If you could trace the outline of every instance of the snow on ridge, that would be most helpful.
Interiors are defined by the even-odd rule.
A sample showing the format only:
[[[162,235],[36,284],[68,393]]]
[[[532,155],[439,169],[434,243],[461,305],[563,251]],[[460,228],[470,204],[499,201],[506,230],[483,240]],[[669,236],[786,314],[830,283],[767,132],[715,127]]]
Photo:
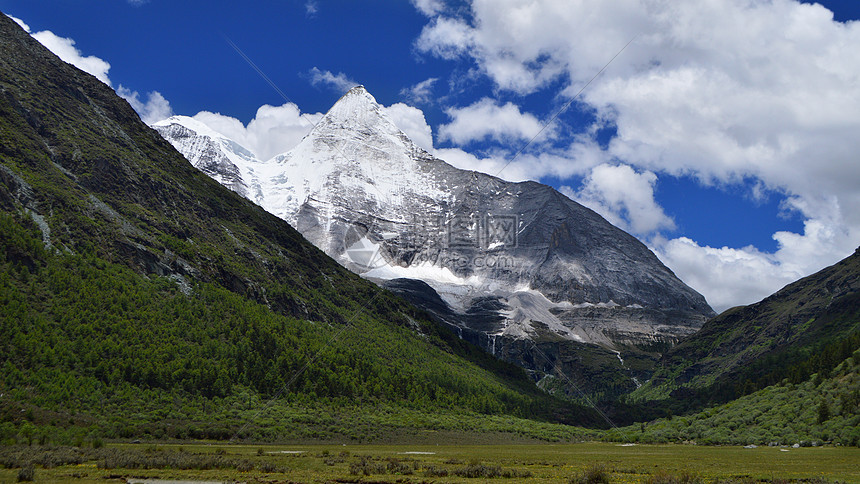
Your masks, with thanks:
[[[456,275],[448,268],[435,265],[428,262],[418,264],[414,264],[407,267],[396,265],[387,265],[370,270],[362,275],[369,278],[376,278],[386,280],[401,278],[405,278],[421,280],[428,283],[435,282],[462,286],[479,287],[483,285],[484,280],[478,276],[472,276],[465,278]]]
[[[459,170],[419,148],[392,120],[392,116],[361,86],[356,86],[340,98],[296,147],[262,162],[234,141],[187,116],[176,116],[153,125],[201,170],[294,226],[312,243],[363,277],[379,280],[402,278],[423,280],[455,311],[465,314],[478,298],[495,297],[510,309],[497,312],[504,317],[504,325],[485,332],[489,336],[508,336],[519,340],[547,330],[572,340],[608,343],[607,337],[591,328],[561,322],[557,312],[597,307],[608,313],[622,305],[593,293],[584,297],[596,302],[563,300],[570,295],[555,293],[556,303],[532,285],[532,274],[520,266],[530,257],[516,252],[518,244],[492,240],[473,251],[423,246],[423,240],[439,241],[450,233],[441,234],[439,226],[451,228],[452,207],[475,211],[471,216],[490,217],[493,210],[511,211],[517,196],[508,183],[481,173]],[[564,276],[592,286],[592,273],[575,259],[560,267]],[[487,182],[485,194],[497,203],[489,208],[476,202],[469,188],[476,178]],[[369,266],[351,258],[349,249],[382,257],[383,264]],[[519,214],[516,237],[521,237],[539,215],[535,210],[527,219]],[[503,255],[511,266],[478,265],[475,260]],[[212,166],[239,173],[238,182],[226,183],[224,175],[212,174]],[[171,127],[180,127],[195,134],[191,136],[177,128],[175,139],[169,137]],[[369,243],[353,249],[356,237],[365,237]],[[643,306],[616,297],[634,311]],[[470,263],[469,270],[460,270],[460,261]],[[206,169],[194,160],[206,160]],[[555,216],[569,213],[559,208]],[[547,326],[532,326],[535,320]]]
[[[200,135],[215,139],[229,139],[229,138],[218,132],[212,129],[207,125],[191,117],[182,115],[175,115],[157,122],[150,126],[156,129],[163,127],[168,127],[175,124],[182,126]]]

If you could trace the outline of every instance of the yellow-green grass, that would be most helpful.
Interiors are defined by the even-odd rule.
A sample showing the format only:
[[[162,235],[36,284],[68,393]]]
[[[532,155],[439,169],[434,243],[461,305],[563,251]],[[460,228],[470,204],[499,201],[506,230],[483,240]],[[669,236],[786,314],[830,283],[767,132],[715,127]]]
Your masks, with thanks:
[[[94,462],[47,469],[35,468],[35,482],[106,482],[105,476],[145,478],[286,482],[387,482],[394,483],[445,482],[505,482],[566,483],[592,465],[605,464],[612,483],[640,483],[658,471],[676,474],[686,472],[698,475],[705,483],[719,479],[748,478],[752,480],[797,479],[823,479],[827,481],[860,482],[860,449],[844,447],[820,447],[791,449],[693,446],[689,445],[647,445],[625,446],[607,443],[472,445],[271,445],[177,444],[153,446],[121,444],[115,447],[153,452],[174,452],[180,450],[190,453],[226,453],[225,457],[239,457],[255,462],[269,462],[287,471],[267,473],[256,470],[245,472],[236,470],[102,469]],[[489,468],[499,467],[504,471],[516,471],[519,475],[530,474],[529,478],[466,478],[453,475],[455,470],[479,464]],[[373,472],[369,475],[356,474],[357,464],[363,461],[383,467],[392,462],[410,469],[412,473]],[[0,469],[0,482],[15,482],[19,469]],[[430,476],[426,469],[431,466],[437,470],[448,470],[449,476]]]

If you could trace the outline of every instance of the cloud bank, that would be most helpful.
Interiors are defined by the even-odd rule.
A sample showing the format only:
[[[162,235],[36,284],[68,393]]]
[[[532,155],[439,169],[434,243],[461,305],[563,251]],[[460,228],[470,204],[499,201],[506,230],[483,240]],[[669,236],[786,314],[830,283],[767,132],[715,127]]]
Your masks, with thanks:
[[[451,141],[458,145],[466,145],[472,142],[488,139],[503,142],[510,142],[518,140],[529,140],[541,131],[543,125],[534,115],[521,112],[517,106],[509,102],[501,106],[490,98],[484,98],[469,106],[461,108],[447,108],[446,113],[452,121],[439,127],[439,138],[444,141]]]
[[[429,104],[433,102],[432,97],[432,89],[439,78],[429,78],[427,79],[407,88],[403,88],[400,93],[406,100],[414,104]]]
[[[169,103],[159,91],[153,91],[149,93],[145,102],[140,99],[140,95],[137,91],[133,91],[121,85],[116,90],[118,95],[126,100],[138,114],[144,122],[150,125],[167,118],[174,114],[172,109]]]
[[[731,305],[753,302],[788,282],[847,256],[860,242],[860,186],[857,154],[860,150],[860,58],[853,54],[860,43],[860,22],[839,23],[825,7],[794,1],[705,0],[700,2],[666,2],[650,0],[472,0],[465,12],[426,8],[421,1],[415,5],[429,19],[414,47],[422,54],[469,64],[500,91],[522,96],[540,92],[555,83],[567,84],[562,94],[569,99],[629,41],[635,40],[578,99],[594,116],[594,124],[568,147],[555,150],[556,161],[570,168],[551,168],[538,156],[521,158],[509,168],[539,178],[557,172],[572,172],[585,180],[582,186],[568,189],[569,194],[639,234],[679,276],[704,294],[718,310]],[[711,248],[686,238],[662,239],[658,232],[672,227],[671,220],[653,198],[653,181],[660,176],[692,177],[704,185],[732,185],[755,179],[758,190],[787,197],[786,207],[805,218],[803,233],[773,233],[779,248],[775,253],[762,253],[753,248]],[[458,135],[451,128],[439,137],[464,144],[482,133],[467,129]],[[595,144],[594,132],[611,125],[618,130],[606,147]],[[472,124],[492,125],[493,113],[473,110]],[[486,160],[460,157],[460,163],[486,167]]]
[[[192,117],[205,124],[214,130],[238,143],[251,151],[261,160],[267,160],[294,147],[312,128],[315,123],[322,117],[322,113],[311,114],[302,112],[294,103],[286,103],[280,106],[263,105],[258,109],[254,118],[245,125],[238,119],[218,113],[203,111]]]

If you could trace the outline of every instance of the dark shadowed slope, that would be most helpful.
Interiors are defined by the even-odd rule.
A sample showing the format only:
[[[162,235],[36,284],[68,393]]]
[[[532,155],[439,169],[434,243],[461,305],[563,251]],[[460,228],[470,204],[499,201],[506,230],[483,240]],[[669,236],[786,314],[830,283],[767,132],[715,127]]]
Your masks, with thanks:
[[[638,400],[664,399],[671,395],[680,408],[727,401],[786,379],[798,384],[815,372],[827,372],[853,353],[860,342],[860,250],[854,254],[834,265],[791,284],[769,297],[756,304],[731,309],[707,322],[701,330],[670,350],[661,361],[662,367],[650,382],[633,395]]]

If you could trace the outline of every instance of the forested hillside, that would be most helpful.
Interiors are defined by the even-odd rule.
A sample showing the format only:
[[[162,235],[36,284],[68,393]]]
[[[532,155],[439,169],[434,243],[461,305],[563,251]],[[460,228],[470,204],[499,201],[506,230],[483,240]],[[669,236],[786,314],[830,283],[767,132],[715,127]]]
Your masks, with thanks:
[[[785,380],[725,404],[693,414],[660,419],[652,422],[636,424],[610,433],[609,438],[628,442],[633,441],[645,443],[690,442],[701,444],[765,445],[808,446],[830,444],[860,446],[860,349],[830,370],[817,372],[810,378],[800,381]]]
[[[668,351],[659,362],[659,369],[648,383],[629,396],[628,401],[640,403],[642,408],[678,414],[729,401],[783,381],[800,384],[816,373],[823,377],[860,347],[860,249],[852,255],[836,264],[787,286],[773,295],[756,304],[731,309],[708,321],[700,331]]]
[[[547,420],[596,423],[591,412],[561,403],[537,390],[521,369],[497,361],[442,329],[411,305],[348,272],[304,240],[292,227],[216,183],[193,167],[133,112],[109,87],[58,59],[6,17],[0,15],[0,294],[0,405],[4,439],[21,439],[35,427],[44,437],[89,434],[111,437],[137,435],[229,437],[241,429],[249,436],[273,438],[306,433],[360,437],[366,415],[383,421],[387,411],[411,416],[402,425],[421,428],[432,425],[419,416],[449,412],[525,416]]]

